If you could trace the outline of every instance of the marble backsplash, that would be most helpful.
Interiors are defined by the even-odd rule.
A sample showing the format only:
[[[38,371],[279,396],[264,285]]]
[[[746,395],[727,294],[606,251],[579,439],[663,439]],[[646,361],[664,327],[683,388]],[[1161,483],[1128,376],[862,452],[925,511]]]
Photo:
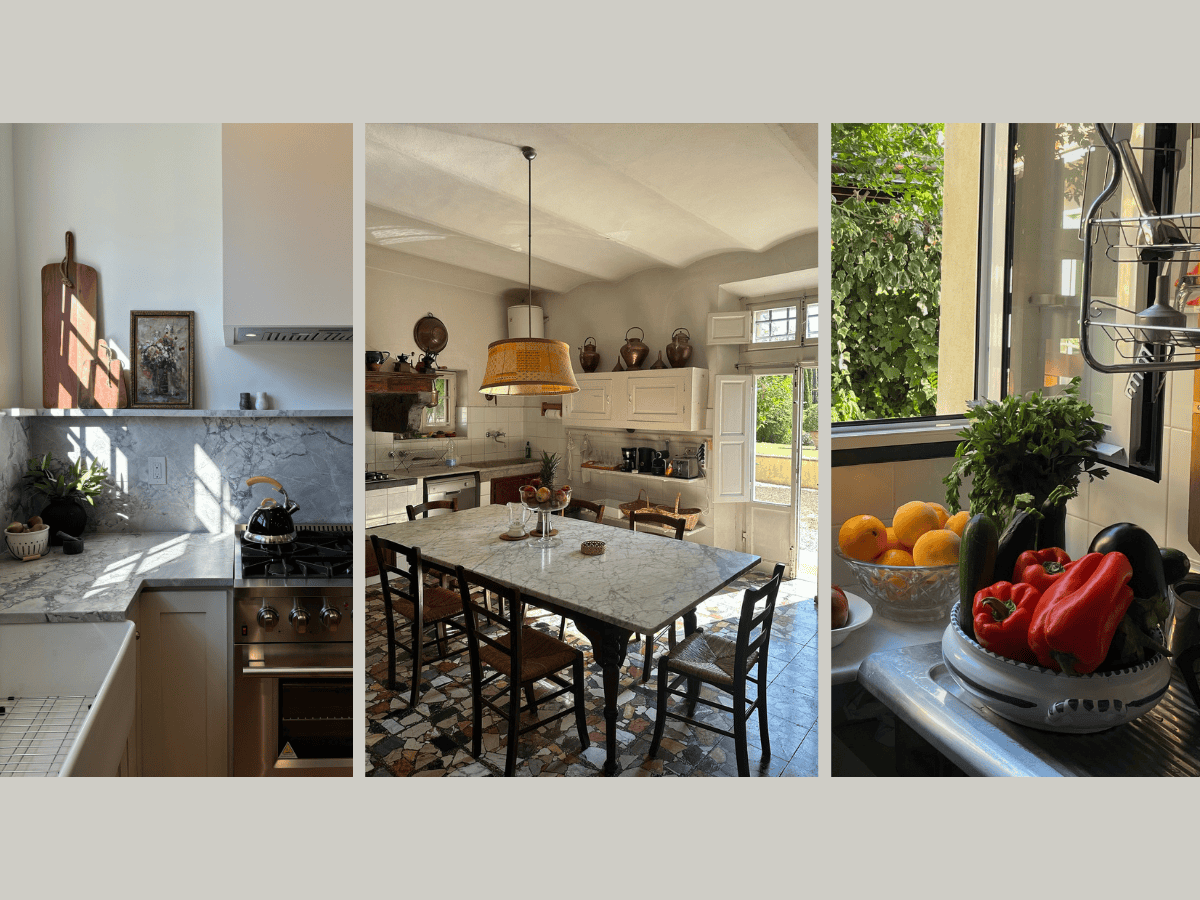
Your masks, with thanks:
[[[5,525],[9,522],[20,517],[21,507],[22,484],[21,479],[27,469],[27,461],[31,455],[26,419],[4,415],[0,415],[0,501],[4,506],[3,516]]]
[[[88,509],[90,532],[225,532],[244,522],[265,496],[283,499],[268,485],[245,486],[246,478],[261,474],[275,478],[299,506],[293,518],[297,523],[316,522],[347,523],[353,521],[353,422],[348,417],[230,418],[221,417],[77,419],[23,418],[26,448],[8,452],[23,468],[26,457],[52,452],[57,460],[97,459],[108,468],[110,485]],[[166,484],[148,484],[148,457],[166,458]],[[26,490],[22,495],[22,513],[27,516],[45,504]]]

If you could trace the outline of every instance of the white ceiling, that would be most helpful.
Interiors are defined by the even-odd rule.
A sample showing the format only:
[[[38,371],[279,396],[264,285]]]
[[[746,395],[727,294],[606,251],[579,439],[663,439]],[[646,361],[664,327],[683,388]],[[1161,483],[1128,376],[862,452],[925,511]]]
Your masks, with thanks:
[[[519,149],[527,144],[538,151],[533,164],[533,284],[537,288],[563,293],[589,281],[619,281],[639,271],[662,266],[683,267],[707,256],[730,251],[760,251],[817,227],[817,128],[814,124],[384,125],[366,126],[367,242],[525,284],[527,279],[528,165]]]

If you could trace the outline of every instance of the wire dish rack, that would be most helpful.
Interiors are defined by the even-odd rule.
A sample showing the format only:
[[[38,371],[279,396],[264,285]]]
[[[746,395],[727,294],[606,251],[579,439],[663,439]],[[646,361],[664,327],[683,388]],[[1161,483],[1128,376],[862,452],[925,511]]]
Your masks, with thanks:
[[[95,696],[62,696],[58,697],[17,697],[0,698],[0,776],[57,776],[73,746]]]
[[[1191,256],[1200,261],[1200,211],[1161,215],[1143,208],[1138,216],[1101,216],[1102,204],[1113,194],[1124,172],[1135,195],[1145,191],[1140,172],[1124,167],[1120,150],[1106,126],[1097,123],[1097,129],[1109,154],[1106,184],[1089,207],[1081,226],[1083,248],[1080,350],[1088,366],[1102,373],[1144,373],[1200,369],[1200,328],[1191,327],[1186,313],[1172,306],[1160,290],[1157,302],[1141,312],[1092,295],[1093,271],[1097,247],[1102,247],[1104,256],[1119,264],[1155,264],[1163,266],[1179,261],[1185,271]],[[1200,295],[1200,276],[1182,274],[1174,300],[1180,305]],[[1096,347],[1112,348],[1112,362],[1097,358]],[[1156,152],[1178,154],[1178,150],[1154,148]],[[1143,198],[1138,207],[1152,205]]]

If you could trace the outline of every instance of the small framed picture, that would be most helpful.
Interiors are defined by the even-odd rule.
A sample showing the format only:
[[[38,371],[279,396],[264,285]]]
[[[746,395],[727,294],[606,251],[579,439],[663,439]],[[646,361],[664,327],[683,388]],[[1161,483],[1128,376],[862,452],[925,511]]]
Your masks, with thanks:
[[[194,381],[194,311],[140,311],[130,312],[130,408],[193,409],[195,404]]]

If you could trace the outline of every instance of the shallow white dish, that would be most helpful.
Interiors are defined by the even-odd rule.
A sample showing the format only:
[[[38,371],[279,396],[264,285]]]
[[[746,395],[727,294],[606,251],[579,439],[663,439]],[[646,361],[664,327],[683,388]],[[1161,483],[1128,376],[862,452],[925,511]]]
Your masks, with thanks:
[[[871,603],[846,590],[846,595],[849,602],[850,617],[846,625],[838,629],[831,629],[831,647],[836,647],[848,638],[850,634],[866,625],[874,615],[874,610]]]
[[[958,627],[956,602],[942,640],[943,659],[950,673],[965,691],[1005,719],[1042,730],[1078,734],[1098,732],[1133,720],[1149,711],[1162,699],[1170,683],[1171,665],[1169,659],[1160,654],[1140,665],[1119,671],[1076,676],[1069,676],[1041,667],[1013,661],[986,651]]]

